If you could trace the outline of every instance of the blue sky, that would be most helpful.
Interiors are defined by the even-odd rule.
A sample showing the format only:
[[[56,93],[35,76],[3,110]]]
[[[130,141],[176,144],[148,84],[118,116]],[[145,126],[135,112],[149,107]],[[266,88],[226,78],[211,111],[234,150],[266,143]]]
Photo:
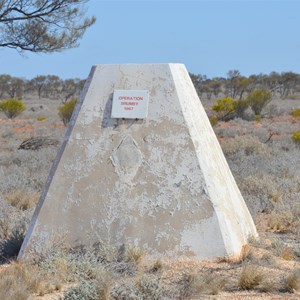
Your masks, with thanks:
[[[37,54],[27,53],[25,58],[16,51],[9,49],[0,48],[0,73],[30,79],[38,75],[57,75],[64,79],[69,78],[86,78],[92,65],[98,64],[145,63],[184,63],[190,73],[205,74],[210,78],[219,76],[226,77],[228,70],[238,69],[245,77],[253,74],[290,71],[300,73],[300,1],[275,1],[270,0],[260,1],[227,1],[200,1],[177,0],[153,1],[116,1],[90,0],[87,5],[89,14],[97,17],[97,23],[87,31],[78,48],[54,54]]]

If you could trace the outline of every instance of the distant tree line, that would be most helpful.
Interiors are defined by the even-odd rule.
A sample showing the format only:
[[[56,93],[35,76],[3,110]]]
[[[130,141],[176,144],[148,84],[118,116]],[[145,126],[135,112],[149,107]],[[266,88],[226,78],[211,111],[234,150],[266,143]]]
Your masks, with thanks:
[[[237,70],[230,70],[227,74],[227,78],[217,77],[210,79],[203,75],[189,74],[200,97],[204,97],[208,99],[222,97],[230,97],[234,99],[239,100],[248,95],[253,91],[258,89],[270,91],[273,97],[279,97],[283,99],[289,96],[300,93],[300,74],[292,72],[284,72],[280,73],[276,72],[272,72],[268,75],[264,74],[252,75],[248,77],[244,76]]]
[[[256,75],[252,75],[248,77],[242,76],[238,70],[230,70],[227,74],[227,78],[219,77],[209,78],[205,75],[190,74],[191,78],[200,98],[214,99],[220,97],[230,97],[237,100],[240,100],[247,96],[253,91],[258,89],[271,91],[272,97],[276,97],[285,98],[300,93],[300,74],[289,72],[272,72],[268,75],[262,74]],[[3,73],[0,77],[0,99],[13,98],[23,99],[25,97],[32,94],[36,95],[40,98],[57,99],[64,103],[70,99],[78,97],[84,85],[85,80],[76,78],[64,80],[55,75],[39,75],[29,80],[23,78],[15,77]]]
[[[74,97],[78,97],[84,85],[85,81],[77,78],[73,79],[68,79],[64,80],[55,75],[39,75],[29,80],[21,78],[11,76],[7,74],[2,74],[0,77],[0,99],[13,98],[22,99],[29,95],[36,95],[40,98],[55,99],[59,99],[63,103]]]

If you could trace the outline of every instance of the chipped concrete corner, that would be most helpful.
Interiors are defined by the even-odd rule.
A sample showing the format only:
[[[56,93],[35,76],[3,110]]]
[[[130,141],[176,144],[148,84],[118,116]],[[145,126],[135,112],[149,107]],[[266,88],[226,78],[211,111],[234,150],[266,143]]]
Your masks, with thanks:
[[[203,259],[238,256],[248,237],[257,235],[254,223],[234,180],[212,128],[191,81],[188,73],[183,64],[151,64],[145,65],[129,64],[127,65],[97,65],[93,67],[62,144],[49,176],[43,193],[34,215],[18,258],[30,257],[34,253],[44,251],[63,235],[67,242],[74,247],[92,243],[99,238],[119,246],[125,243],[143,248],[151,256],[167,255],[174,256],[185,255]],[[148,116],[144,119],[111,119],[112,98],[114,90],[149,90]]]

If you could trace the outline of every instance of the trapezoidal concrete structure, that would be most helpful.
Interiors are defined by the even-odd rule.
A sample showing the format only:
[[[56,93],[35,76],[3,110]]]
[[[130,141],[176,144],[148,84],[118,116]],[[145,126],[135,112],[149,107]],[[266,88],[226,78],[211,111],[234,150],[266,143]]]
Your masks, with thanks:
[[[181,64],[126,64],[122,65],[97,65],[92,68],[47,181],[44,191],[38,204],[18,258],[25,258],[48,249],[59,236],[64,235],[69,245],[74,247],[90,244],[100,238],[117,246],[131,244],[144,249],[151,256],[163,255],[175,257],[181,255],[192,256],[201,259],[207,259],[219,257],[234,257],[239,255],[249,236],[257,236],[255,226],[222,152],[220,146],[195,90],[185,66]],[[140,112],[136,109],[142,101],[147,101]],[[112,104],[119,106],[115,110],[112,117]],[[136,111],[130,116],[130,110]]]

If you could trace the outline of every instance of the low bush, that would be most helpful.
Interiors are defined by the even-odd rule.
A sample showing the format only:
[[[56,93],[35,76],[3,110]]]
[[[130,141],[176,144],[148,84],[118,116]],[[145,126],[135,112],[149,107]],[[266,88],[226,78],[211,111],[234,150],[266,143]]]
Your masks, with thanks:
[[[300,270],[295,270],[297,271],[294,271],[286,278],[285,283],[285,287],[287,290],[287,291],[292,293],[300,290]]]
[[[262,117],[260,116],[262,115],[255,115],[255,121],[257,122],[261,122]]]
[[[56,288],[54,284],[50,280],[48,281],[40,277],[39,271],[37,267],[31,264],[27,264],[20,262],[14,262],[1,272],[0,273],[0,300],[12,300],[29,299],[33,299],[32,295],[36,294],[40,296],[53,292]]]
[[[300,131],[296,131],[292,133],[292,139],[295,143],[300,144]]]
[[[7,118],[12,119],[21,114],[26,108],[22,101],[19,100],[14,98],[11,98],[4,101],[0,102],[0,111],[1,111],[5,114]]]
[[[217,99],[217,103],[216,104],[212,106],[212,110],[214,110],[218,115],[218,119],[220,120],[227,121],[233,119],[235,115],[236,102],[237,101],[230,97],[225,97],[227,98],[221,98]]]
[[[285,231],[293,230],[299,227],[299,221],[297,216],[293,214],[293,212],[286,210],[283,210],[279,211],[273,211],[270,216],[270,218],[268,224],[269,228],[278,232],[287,232]]]
[[[272,95],[270,91],[262,89],[258,89],[253,91],[248,95],[247,100],[247,101],[249,105],[255,114],[256,115],[260,115],[263,109],[272,99]]]
[[[64,291],[64,295],[63,299],[66,300],[91,300],[100,299],[99,294],[97,288],[97,281],[95,280],[85,280],[80,283],[80,284],[76,286],[71,288],[65,292]]]
[[[218,119],[224,121],[228,121],[233,119],[237,117],[243,118],[246,110],[249,106],[248,101],[244,99],[238,100],[238,101],[230,97],[224,97],[226,98],[221,98],[217,99],[217,103],[216,104],[212,106],[212,111],[213,109],[216,113],[217,111]]]
[[[214,126],[218,123],[218,118],[215,116],[213,116],[209,118],[211,125]]]
[[[296,109],[295,108],[292,112],[293,117],[298,118],[300,117],[300,108]]]
[[[36,120],[40,122],[41,122],[47,119],[46,117],[37,117]]]
[[[77,99],[75,98],[73,98],[62,105],[58,107],[58,112],[59,116],[65,125],[67,125],[69,122],[72,116],[73,111],[77,102]]]
[[[17,256],[18,254],[24,238],[26,230],[30,221],[32,212],[31,210],[20,210],[10,204],[5,200],[0,198],[0,261],[5,262]]]
[[[260,270],[258,269],[256,265],[245,265],[242,270],[239,278],[238,285],[240,289],[246,290],[257,289],[263,282],[265,278],[265,274]]]
[[[27,210],[35,207],[39,197],[39,194],[35,192],[31,193],[25,192],[27,191],[18,190],[13,192],[12,192],[5,195],[6,200],[13,206],[18,208],[22,210]]]

